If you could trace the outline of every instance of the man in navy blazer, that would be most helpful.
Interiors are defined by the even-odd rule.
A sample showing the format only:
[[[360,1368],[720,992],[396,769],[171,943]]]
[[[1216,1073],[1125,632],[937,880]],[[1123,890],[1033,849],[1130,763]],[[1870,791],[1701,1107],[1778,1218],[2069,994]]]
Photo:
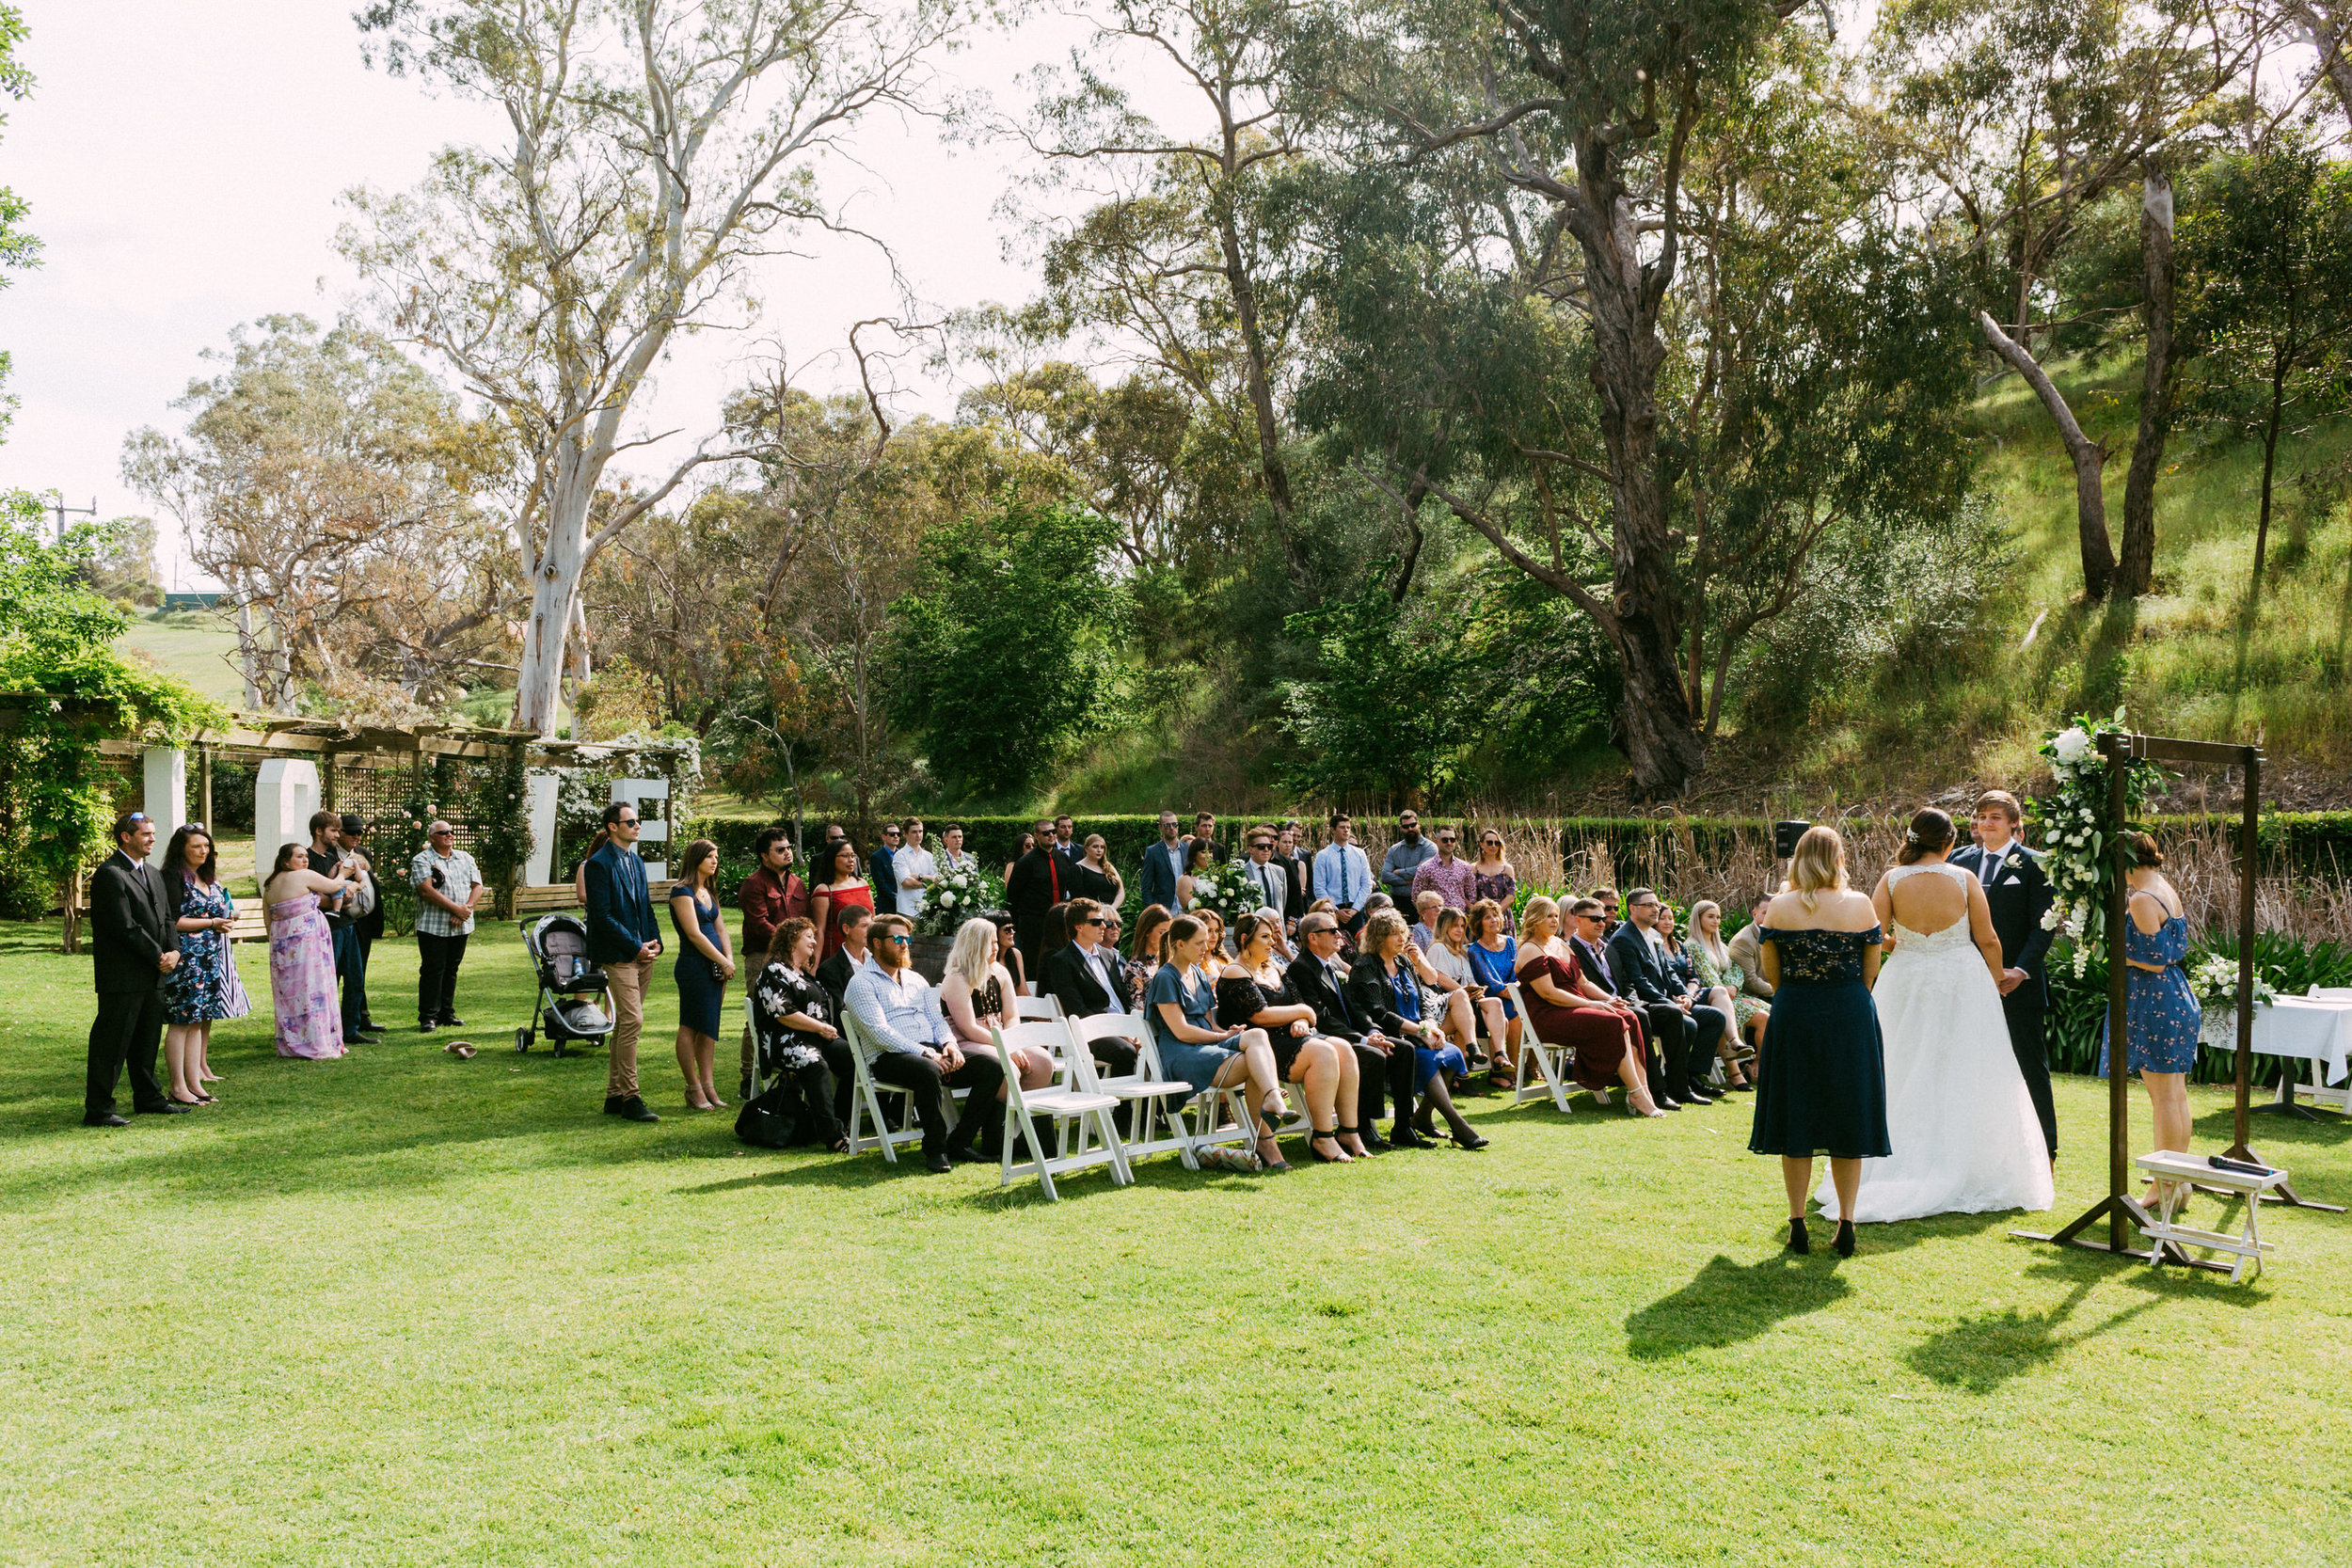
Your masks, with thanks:
[[[635,805],[618,801],[607,807],[603,818],[609,840],[585,864],[589,958],[602,966],[611,983],[615,1018],[611,1042],[606,1114],[643,1123],[660,1119],[644,1102],[637,1080],[637,1049],[643,1026],[644,990],[661,943],[643,863],[634,849],[641,824]]]
[[[1673,979],[1649,935],[1661,903],[1653,890],[1638,887],[1626,895],[1627,918],[1609,940],[1609,958],[1619,993],[1641,1006],[1662,1064],[1662,1076],[1650,1085],[1658,1103],[1707,1104],[1721,1097],[1702,1083],[1725,1025],[1725,1015],[1716,1008],[1692,1006],[1688,992]]]
[[[115,825],[116,850],[92,876],[90,929],[97,1011],[87,1040],[84,1126],[119,1127],[128,1124],[115,1110],[114,1093],[123,1069],[128,1066],[135,1109],[141,1114],[177,1115],[187,1109],[171,1098],[154,1072],[158,1041],[165,1025],[164,981],[180,961],[176,895],[180,867],[168,867],[162,875],[146,863],[156,837],[154,822],[142,811],[120,816]]]
[[[1137,883],[1143,906],[1157,904],[1175,913],[1175,893],[1185,852],[1175,812],[1165,810],[1159,814],[1159,840],[1145,850],[1137,873]]]

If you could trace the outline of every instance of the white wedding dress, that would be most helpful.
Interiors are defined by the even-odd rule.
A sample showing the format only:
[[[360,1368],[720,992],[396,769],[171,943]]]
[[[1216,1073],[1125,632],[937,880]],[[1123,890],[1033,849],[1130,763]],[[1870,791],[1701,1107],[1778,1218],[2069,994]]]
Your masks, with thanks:
[[[1854,1218],[1859,1223],[1893,1221],[1947,1212],[2051,1209],[2055,1187],[2044,1141],[2024,1079],[2013,1056],[2001,999],[1963,915],[1948,927],[1926,935],[1894,922],[1899,945],[1881,969],[1872,992],[1883,1034],[1890,1157],[1864,1159]],[[1893,868],[1889,887],[1912,875],[1941,874],[1970,880],[1965,869],[1936,863]],[[1839,1219],[1834,1187],[1824,1179],[1819,1196],[1825,1215]]]

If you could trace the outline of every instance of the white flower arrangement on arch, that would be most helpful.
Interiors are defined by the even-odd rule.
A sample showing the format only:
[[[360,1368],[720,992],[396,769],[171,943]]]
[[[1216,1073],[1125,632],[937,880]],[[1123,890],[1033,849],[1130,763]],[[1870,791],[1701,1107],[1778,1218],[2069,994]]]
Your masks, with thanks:
[[[2113,842],[2103,820],[2109,788],[2109,765],[2097,750],[2101,736],[2128,734],[2122,706],[2106,721],[2078,715],[2068,726],[2050,732],[2039,751],[2049,762],[2054,784],[2048,796],[2027,797],[2026,815],[2041,835],[2043,869],[2051,883],[2055,901],[2042,919],[2044,927],[2060,933],[2071,945],[2074,973],[2078,979],[2085,975],[2094,948],[2105,934],[2107,902],[2119,870]],[[2126,761],[2126,824],[2133,820],[2161,770],[2146,760]]]

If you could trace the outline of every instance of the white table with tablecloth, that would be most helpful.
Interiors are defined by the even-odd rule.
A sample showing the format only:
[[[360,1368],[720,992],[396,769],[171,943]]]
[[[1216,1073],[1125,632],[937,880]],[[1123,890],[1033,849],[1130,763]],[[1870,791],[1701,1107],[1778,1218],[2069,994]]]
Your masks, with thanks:
[[[2288,1101],[2299,1088],[2305,1097],[2344,1109],[2352,1108],[2352,1088],[2326,1087],[2345,1076],[2347,1062],[2352,1060],[2352,990],[2332,987],[2328,993],[2316,996],[2280,996],[2269,1004],[2257,1003],[2249,1042],[2253,1052],[2310,1061],[2316,1070],[2311,1081],[2290,1085],[2293,1075],[2281,1075],[2279,1099]],[[2201,1046],[2233,1053],[2238,1039],[2234,1006],[2206,1008],[2200,1035]]]

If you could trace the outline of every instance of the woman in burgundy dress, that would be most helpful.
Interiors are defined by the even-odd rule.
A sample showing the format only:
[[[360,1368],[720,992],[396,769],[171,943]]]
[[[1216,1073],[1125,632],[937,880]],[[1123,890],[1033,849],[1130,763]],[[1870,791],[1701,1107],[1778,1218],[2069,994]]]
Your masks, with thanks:
[[[1521,913],[1517,976],[1527,1007],[1529,1027],[1546,1043],[1570,1048],[1572,1076],[1585,1089],[1603,1090],[1620,1083],[1627,1088],[1629,1114],[1646,1117],[1663,1116],[1648,1092],[1639,1033],[1624,1003],[1584,978],[1571,948],[1557,940],[1562,920],[1555,901],[1540,895],[1531,898]]]

